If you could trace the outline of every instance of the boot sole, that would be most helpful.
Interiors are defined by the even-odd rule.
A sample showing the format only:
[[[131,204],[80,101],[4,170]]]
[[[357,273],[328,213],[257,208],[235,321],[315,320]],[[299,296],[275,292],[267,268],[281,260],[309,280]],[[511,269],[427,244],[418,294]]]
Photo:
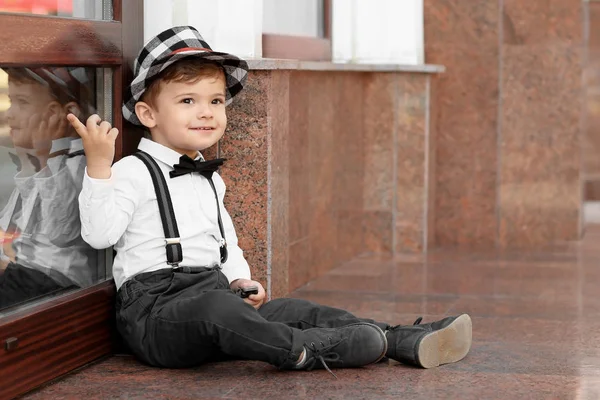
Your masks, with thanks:
[[[387,338],[384,331],[376,325],[372,324],[368,324],[376,328],[380,334],[384,345],[383,348],[382,352],[378,359],[367,365],[369,365],[379,363],[385,356],[387,352],[388,348],[388,345]]]
[[[471,347],[472,341],[472,321],[468,314],[463,314],[446,327],[440,330],[429,333],[421,340],[418,350],[418,356],[419,364],[424,368],[432,368],[440,365],[457,362],[463,359],[468,353]]]

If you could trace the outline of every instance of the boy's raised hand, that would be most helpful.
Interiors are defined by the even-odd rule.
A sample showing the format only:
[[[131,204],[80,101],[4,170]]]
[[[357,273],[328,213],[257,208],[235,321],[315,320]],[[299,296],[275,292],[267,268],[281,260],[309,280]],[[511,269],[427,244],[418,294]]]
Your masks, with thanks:
[[[82,139],[86,158],[88,176],[97,179],[108,179],[111,175],[111,167],[115,153],[115,141],[118,135],[118,129],[112,127],[107,121],[102,121],[100,117],[95,114],[89,117],[85,126],[74,114],[68,114],[67,119]]]

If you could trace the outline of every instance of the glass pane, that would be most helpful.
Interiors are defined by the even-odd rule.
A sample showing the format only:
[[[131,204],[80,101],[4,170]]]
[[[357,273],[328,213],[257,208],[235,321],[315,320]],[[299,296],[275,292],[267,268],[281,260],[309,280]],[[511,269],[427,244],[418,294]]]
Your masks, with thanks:
[[[318,37],[324,37],[324,4],[323,0],[264,0],[263,5],[263,32],[266,33],[299,36]]]
[[[16,310],[19,306],[91,285],[110,278],[105,251],[95,251],[81,238],[78,199],[86,163],[81,140],[66,120],[66,113],[74,113],[85,121],[89,115],[97,112],[105,118],[111,118],[101,111],[110,108],[111,93],[105,91],[104,82],[111,79],[110,70],[76,67],[0,68],[0,316]]]
[[[85,19],[108,20],[112,20],[112,0],[0,0],[0,12],[22,13],[51,16],[68,17],[72,17]]]

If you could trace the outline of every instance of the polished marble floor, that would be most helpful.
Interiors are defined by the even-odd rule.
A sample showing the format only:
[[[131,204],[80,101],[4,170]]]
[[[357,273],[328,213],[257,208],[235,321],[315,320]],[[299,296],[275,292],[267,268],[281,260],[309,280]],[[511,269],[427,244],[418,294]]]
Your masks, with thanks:
[[[462,362],[430,370],[423,370],[386,362],[369,368],[336,371],[337,381],[325,371],[299,372],[280,372],[262,363],[237,361],[207,365],[193,370],[163,370],[146,367],[128,356],[115,356],[84,369],[29,395],[27,399],[192,399],[196,398],[275,399],[397,399],[600,399],[600,227],[588,228],[585,239],[578,243],[553,247],[543,252],[523,254],[480,254],[439,251],[426,257],[406,256],[390,259],[375,257],[361,258],[345,264],[294,292],[294,296],[348,309],[358,315],[395,323],[412,323],[417,316],[424,316],[425,321],[467,311],[472,316],[474,325],[472,351]]]

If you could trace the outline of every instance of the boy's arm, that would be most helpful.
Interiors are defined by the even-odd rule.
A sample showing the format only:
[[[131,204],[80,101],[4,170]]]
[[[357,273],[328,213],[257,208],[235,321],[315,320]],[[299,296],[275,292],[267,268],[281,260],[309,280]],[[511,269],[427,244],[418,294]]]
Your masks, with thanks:
[[[81,228],[78,199],[82,187],[83,175],[86,161],[84,156],[78,156],[70,158],[62,155],[55,158],[44,171],[49,171],[46,175],[38,174],[35,179],[39,191],[41,212],[40,233],[46,236],[53,245],[63,248],[69,247],[80,240]]]
[[[50,242],[59,247],[67,247],[80,236],[80,230],[77,198],[79,194],[79,189],[69,171],[64,162],[64,155],[55,160],[59,164],[56,170],[45,168],[34,176],[34,181],[39,193],[39,221],[33,221],[38,224],[37,233],[46,236]]]
[[[137,208],[140,196],[140,191],[128,170],[132,167],[128,161],[116,163],[113,167],[111,177],[107,179],[95,179],[90,176],[87,169],[83,181],[83,187],[79,196],[79,207],[81,223],[81,236],[92,247],[98,249],[106,248],[116,244],[123,234],[131,221],[135,210]]]
[[[228,257],[227,261],[223,265],[223,270],[222,271],[228,279],[230,284],[237,279],[251,279],[251,274],[249,266],[245,258],[244,257],[242,249],[238,246],[238,240],[233,222],[229,214],[225,208],[223,201],[225,193],[225,185],[222,179],[217,173],[213,175],[218,194],[221,211],[223,226],[225,231],[225,235],[227,243]]]
[[[87,162],[82,188],[79,198],[79,203],[82,237],[89,245],[97,249],[107,248],[115,244],[124,233],[131,220],[139,199],[139,192],[127,169],[126,163],[118,163],[111,168],[115,152],[115,141],[119,132],[96,114],[89,117],[85,126],[74,114],[70,114],[66,117],[82,139]]]

